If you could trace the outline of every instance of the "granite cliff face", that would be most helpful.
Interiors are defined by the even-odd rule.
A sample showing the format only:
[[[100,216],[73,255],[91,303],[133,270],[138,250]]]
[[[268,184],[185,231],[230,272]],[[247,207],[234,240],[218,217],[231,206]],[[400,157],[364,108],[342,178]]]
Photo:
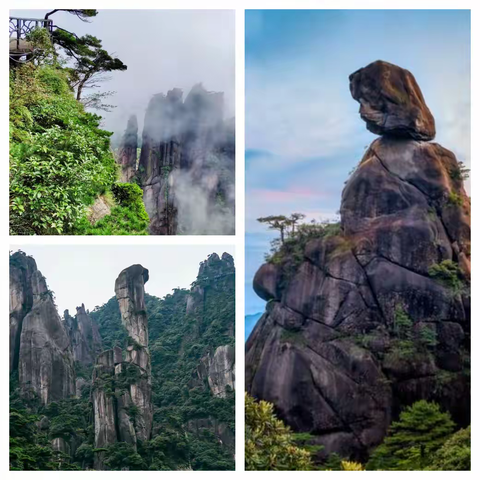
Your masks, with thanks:
[[[369,148],[344,188],[341,205],[341,231],[339,235],[315,239],[309,242],[294,273],[287,273],[281,264],[264,264],[257,273],[253,282],[256,293],[268,302],[266,312],[257,324],[246,344],[246,389],[255,397],[274,402],[281,418],[295,430],[313,433],[316,443],[326,447],[317,454],[320,458],[335,452],[343,457],[364,460],[370,451],[381,442],[392,419],[396,418],[401,408],[421,399],[438,402],[461,425],[468,425],[470,417],[470,387],[469,370],[470,348],[470,201],[464,190],[461,169],[453,153],[437,144],[428,142],[435,134],[434,121],[412,73],[380,60],[350,75],[350,87],[353,97],[360,102],[360,113],[370,131],[381,135]]]
[[[152,98],[147,109],[142,137],[142,147],[139,164],[138,177],[144,192],[145,207],[150,218],[150,233],[160,235],[170,235],[182,233],[232,234],[234,227],[233,211],[234,207],[234,122],[223,122],[223,93],[208,92],[200,85],[195,85],[183,102],[183,92],[178,89],[170,90],[167,95],[159,94]]]
[[[139,265],[134,265],[121,272],[115,283],[115,291],[119,305],[122,323],[128,334],[128,345],[124,353],[119,347],[105,351],[97,359],[93,374],[93,401],[95,432],[95,448],[102,448],[117,442],[124,442],[132,445],[136,448],[137,442],[149,440],[152,432],[153,410],[151,399],[151,366],[148,345],[148,326],[144,295],[144,285],[148,280],[148,270]],[[95,458],[95,469],[104,469],[104,452],[99,452]]]
[[[102,342],[97,324],[89,315],[86,311],[83,303],[81,306],[76,308],[76,317],[71,317],[67,309],[64,313],[64,318],[65,324],[70,340],[74,360],[79,362],[85,366],[90,366],[94,364],[97,355],[102,352]]]
[[[136,173],[137,161],[138,135],[138,125],[136,115],[131,115],[128,121],[126,129],[122,139],[120,148],[117,155],[117,164],[121,167],[120,178],[120,182],[130,182],[134,177]]]
[[[68,335],[58,314],[52,295],[47,286],[45,278],[37,268],[35,260],[20,251],[10,256],[10,370],[18,372],[19,385],[23,395],[28,398],[38,397],[43,405],[67,398],[75,394],[75,375],[73,365],[73,356]]]

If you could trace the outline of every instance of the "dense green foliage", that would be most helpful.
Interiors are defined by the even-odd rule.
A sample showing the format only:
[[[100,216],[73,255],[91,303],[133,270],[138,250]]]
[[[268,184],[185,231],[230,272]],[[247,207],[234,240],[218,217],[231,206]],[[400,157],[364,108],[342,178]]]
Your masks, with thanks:
[[[152,440],[143,445],[139,452],[144,462],[143,468],[158,470],[187,469],[200,470],[234,470],[233,441],[235,432],[234,393],[229,391],[226,398],[213,397],[206,383],[199,382],[196,371],[201,359],[221,345],[234,344],[234,327],[235,303],[233,270],[227,270],[214,278],[206,274],[197,278],[193,285],[202,286],[205,291],[203,309],[186,313],[187,296],[192,292],[184,289],[177,289],[162,299],[146,294],[145,299],[149,322],[149,338],[152,366],[152,394],[154,405],[154,434]],[[128,341],[127,334],[121,323],[118,303],[115,297],[104,305],[95,309],[91,315],[98,323],[104,346],[110,348],[116,345],[125,346]],[[219,442],[220,430],[226,430],[222,439],[223,445]]]
[[[469,471],[471,468],[471,428],[469,427],[464,429],[459,430],[448,439],[443,446],[432,455],[432,462],[426,470],[445,471]]]
[[[104,192],[116,179],[115,163],[109,148],[109,133],[98,128],[100,117],[85,112],[82,105],[75,100],[70,90],[66,73],[60,69],[47,65],[37,67],[32,64],[26,64],[11,71],[10,86],[10,185],[11,231],[15,234],[66,234],[74,232],[76,222],[85,215],[85,209],[97,195]]]
[[[197,369],[203,359],[222,345],[234,345],[235,296],[234,292],[235,280],[234,269],[220,260],[214,275],[206,268],[192,285],[202,286],[204,294],[197,307],[187,314],[186,303],[191,290],[179,289],[162,299],[147,294],[145,298],[149,324],[149,342],[152,360],[152,398],[154,405],[154,419],[152,439],[137,445],[137,452],[127,443],[117,443],[104,449],[95,450],[91,388],[92,368],[75,363],[76,377],[86,379],[80,396],[43,406],[38,398],[28,399],[20,397],[16,372],[12,375],[10,405],[10,469],[15,470],[92,470],[95,452],[104,452],[105,465],[111,470],[234,470],[235,400],[234,391],[226,391],[226,398],[214,397],[205,378],[198,378]],[[96,307],[90,315],[98,324],[105,350],[117,345],[124,347],[128,345],[129,338],[122,324],[117,298],[113,297],[105,305]],[[107,395],[135,381],[139,374],[136,366],[130,364],[116,379],[114,388],[108,384],[112,378],[97,377],[95,382],[102,382]],[[59,453],[54,447],[53,439],[66,445],[71,454]],[[133,407],[130,415],[136,415]]]
[[[89,388],[84,388],[80,397],[51,403],[47,406],[42,405],[38,397],[28,400],[21,398],[16,378],[12,378],[10,385],[10,470],[79,470],[91,467],[93,463],[93,429],[91,405],[89,401]],[[70,456],[56,450],[51,442],[55,439],[71,444],[78,445],[77,450]]]
[[[10,230],[12,234],[42,234],[145,234],[148,218],[138,191],[133,192],[130,202],[122,201],[112,210],[112,214],[102,219],[100,224],[91,226],[86,218],[88,206],[92,204],[97,196],[110,190],[116,181],[117,175],[115,162],[109,145],[110,133],[99,129],[101,117],[84,111],[84,106],[74,98],[69,82],[68,72],[55,64],[36,65],[29,63],[11,70],[10,75]]]
[[[454,430],[455,425],[451,418],[449,413],[441,411],[437,404],[421,400],[406,408],[400,415],[400,419],[391,424],[383,443],[373,452],[367,465],[368,470],[422,470],[429,467],[437,450],[443,446]]]
[[[283,422],[276,417],[273,404],[263,401],[257,402],[247,394],[245,394],[245,470],[313,470],[313,465],[310,452],[296,445],[293,434]]]
[[[77,225],[78,233],[89,235],[148,235],[148,230],[149,218],[143,203],[143,191],[138,185],[126,183],[116,183],[112,185],[112,192],[117,205],[112,209],[110,214],[102,218],[92,225],[85,218]]]

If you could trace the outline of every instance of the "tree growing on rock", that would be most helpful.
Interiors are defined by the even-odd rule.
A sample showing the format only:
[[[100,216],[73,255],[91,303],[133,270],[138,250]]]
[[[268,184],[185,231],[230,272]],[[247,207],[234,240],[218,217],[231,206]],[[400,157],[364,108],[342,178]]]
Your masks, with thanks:
[[[436,451],[443,445],[454,430],[455,425],[448,412],[442,412],[438,404],[421,400],[406,408],[401,414],[399,421],[393,422],[390,426],[388,433],[383,442],[373,453],[367,465],[367,470],[399,470],[403,471],[424,470],[429,466]]]
[[[304,449],[298,447],[294,442],[294,437],[289,428],[274,415],[273,404],[263,401],[257,402],[246,393],[245,398],[245,470],[309,470],[313,469],[310,453]]]

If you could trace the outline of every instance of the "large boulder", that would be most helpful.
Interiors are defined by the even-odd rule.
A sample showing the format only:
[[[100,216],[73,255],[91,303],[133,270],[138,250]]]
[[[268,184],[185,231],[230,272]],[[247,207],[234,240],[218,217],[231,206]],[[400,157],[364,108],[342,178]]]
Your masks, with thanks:
[[[372,132],[377,134],[411,138],[419,140],[432,140],[435,136],[435,124],[434,119],[426,104],[421,91],[413,75],[407,70],[384,61],[376,61],[350,75],[350,90],[352,95],[360,104],[360,115],[367,124],[367,128]]]

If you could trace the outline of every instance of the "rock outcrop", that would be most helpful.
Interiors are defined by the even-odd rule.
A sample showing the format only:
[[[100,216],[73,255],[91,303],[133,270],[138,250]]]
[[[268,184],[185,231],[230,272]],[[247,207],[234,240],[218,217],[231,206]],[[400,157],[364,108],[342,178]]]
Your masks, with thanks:
[[[121,145],[117,154],[117,164],[121,167],[120,178],[120,182],[130,182],[136,174],[137,162],[138,134],[138,125],[136,115],[131,115],[128,120],[126,129],[121,141]]]
[[[366,121],[368,129],[375,134],[412,138],[418,140],[432,140],[435,136],[435,124],[434,119],[426,104],[421,91],[414,77],[409,71],[392,64],[382,61],[376,61],[350,75],[350,89],[352,96],[361,104],[360,111],[362,119]]]
[[[470,416],[469,344],[470,326],[469,288],[470,276],[470,201],[463,188],[462,175],[454,154],[437,144],[424,142],[434,137],[434,122],[413,76],[401,68],[382,62],[376,62],[350,76],[352,96],[362,104],[360,112],[369,130],[382,134],[370,147],[344,188],[341,206],[341,235],[312,239],[306,246],[303,257],[293,273],[278,265],[263,265],[255,276],[254,287],[258,295],[270,302],[246,344],[246,388],[254,397],[273,402],[281,418],[295,430],[312,433],[316,443],[325,446],[317,455],[321,458],[334,452],[344,457],[363,460],[382,440],[392,419],[398,416],[400,409],[420,399],[438,402],[461,425],[468,425]]]
[[[166,96],[162,94],[155,95],[151,100],[146,111],[138,173],[144,193],[145,208],[150,218],[150,233],[160,235],[171,235],[179,233],[232,233],[233,228],[234,143],[233,123],[223,122],[223,93],[208,92],[200,85],[195,85],[183,102],[183,92],[179,89],[170,90]],[[195,231],[200,225],[203,231]]]
[[[217,348],[214,353],[212,352],[202,358],[196,372],[200,385],[206,381],[213,395],[220,398],[225,398],[229,389],[235,391],[235,349],[234,345],[224,345]]]
[[[93,365],[98,354],[102,352],[102,342],[97,323],[89,316],[85,309],[84,303],[81,306],[76,308],[76,317],[71,317],[67,309],[64,313],[64,317],[65,323],[70,340],[74,360],[79,362],[85,366]]]
[[[148,270],[139,265],[134,265],[121,272],[115,283],[115,290],[120,310],[122,322],[129,335],[129,344],[125,352],[119,347],[103,352],[97,359],[93,375],[93,399],[95,430],[95,448],[103,448],[118,442],[125,442],[131,444],[136,448],[137,442],[149,440],[152,432],[153,410],[151,399],[151,366],[148,345],[148,324],[144,296],[144,285],[148,279]],[[104,452],[98,452],[95,458],[95,469],[104,469]]]
[[[58,313],[51,293],[42,274],[37,268],[35,260],[20,251],[10,256],[10,367],[12,372],[18,370],[19,383],[22,394],[27,397],[37,396],[43,404],[64,399],[75,394],[75,378],[72,353],[69,338]]]

